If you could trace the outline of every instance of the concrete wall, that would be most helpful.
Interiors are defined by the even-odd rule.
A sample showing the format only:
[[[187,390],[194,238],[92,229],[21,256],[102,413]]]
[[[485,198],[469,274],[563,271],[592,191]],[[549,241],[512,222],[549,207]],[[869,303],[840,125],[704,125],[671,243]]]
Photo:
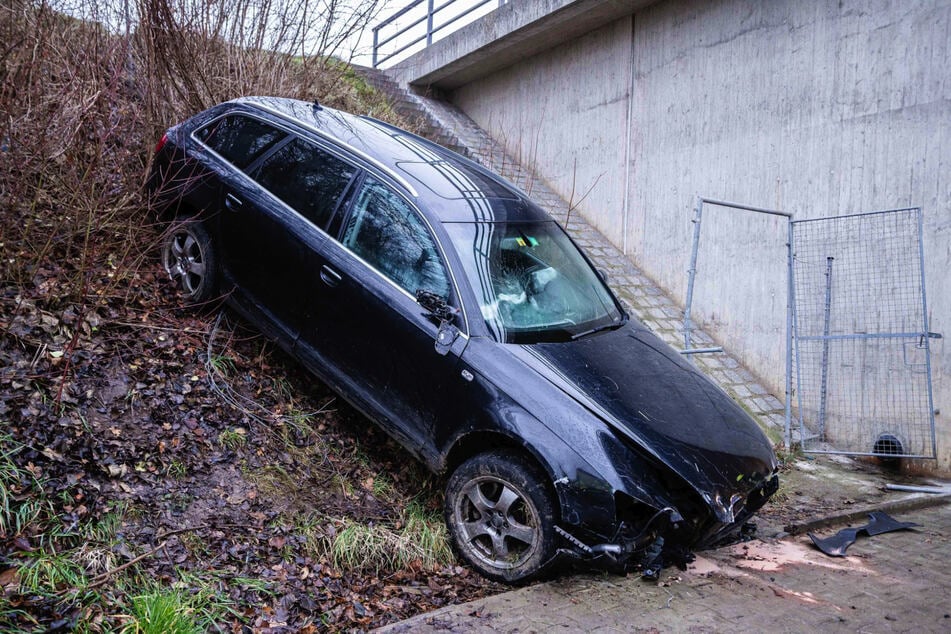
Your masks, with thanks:
[[[453,100],[471,117],[506,147],[516,160],[542,177],[571,204],[575,204],[606,236],[622,236],[627,152],[631,47],[631,18],[627,17],[550,50],[527,61],[496,72],[488,79],[470,84],[455,91]]]
[[[880,0],[723,0],[700,2],[682,0],[657,3],[569,41],[552,40],[550,49],[457,88],[452,98],[470,116],[528,161],[564,198],[587,196],[578,206],[586,216],[674,296],[685,297],[694,204],[697,194],[789,211],[799,219],[913,205],[923,207],[927,288],[932,330],[951,336],[951,101],[951,0],[900,2]],[[784,377],[785,283],[785,228],[774,219],[722,208],[706,208],[695,307],[701,322],[781,395]],[[943,340],[931,341],[940,466],[951,469],[951,347]]]

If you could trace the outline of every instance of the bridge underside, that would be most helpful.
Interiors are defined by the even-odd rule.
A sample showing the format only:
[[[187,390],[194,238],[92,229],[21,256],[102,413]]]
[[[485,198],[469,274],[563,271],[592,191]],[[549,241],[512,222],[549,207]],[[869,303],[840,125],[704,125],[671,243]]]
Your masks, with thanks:
[[[390,76],[402,83],[425,89],[451,90],[550,48],[558,43],[573,39],[656,2],[652,0],[548,0],[528,2],[509,2],[477,21],[462,28],[386,71]]]

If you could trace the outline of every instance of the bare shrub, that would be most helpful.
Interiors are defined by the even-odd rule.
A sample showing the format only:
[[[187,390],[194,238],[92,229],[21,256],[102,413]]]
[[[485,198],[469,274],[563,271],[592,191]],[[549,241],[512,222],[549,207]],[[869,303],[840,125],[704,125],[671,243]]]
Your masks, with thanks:
[[[20,287],[32,284],[52,294],[73,298],[90,283],[85,276],[93,259],[125,260],[130,228],[119,221],[135,208],[145,158],[141,150],[140,117],[136,114],[127,72],[129,42],[109,36],[99,24],[83,22],[56,12],[48,6],[17,2],[0,9],[0,29],[13,44],[5,53],[0,68],[0,147],[0,220],[4,229],[2,278]]]
[[[146,98],[149,109],[158,119],[176,119],[240,95],[263,94],[309,99],[319,98],[329,104],[351,109],[359,105],[350,84],[344,80],[351,51],[346,44],[376,13],[376,2],[316,2],[305,0],[254,2],[250,0],[225,0],[214,3],[202,3],[189,0],[138,0],[139,28],[143,72],[148,73],[147,84],[152,88]]]
[[[221,0],[217,2],[186,0],[6,0],[0,7],[0,269],[4,295],[28,291],[51,300],[84,304],[102,300],[131,279],[144,252],[142,245],[155,238],[146,225],[141,188],[155,142],[167,126],[217,102],[250,93],[305,98],[401,123],[385,101],[356,77],[346,62],[348,41],[375,15],[377,2],[292,0]]]

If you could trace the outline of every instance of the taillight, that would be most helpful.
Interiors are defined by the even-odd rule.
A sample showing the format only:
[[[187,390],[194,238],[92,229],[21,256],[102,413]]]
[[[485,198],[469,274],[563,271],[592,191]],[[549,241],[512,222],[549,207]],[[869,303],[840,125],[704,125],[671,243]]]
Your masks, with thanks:
[[[158,142],[155,147],[154,152],[157,153],[163,148],[166,143],[168,139],[167,133],[162,135],[161,139]]]

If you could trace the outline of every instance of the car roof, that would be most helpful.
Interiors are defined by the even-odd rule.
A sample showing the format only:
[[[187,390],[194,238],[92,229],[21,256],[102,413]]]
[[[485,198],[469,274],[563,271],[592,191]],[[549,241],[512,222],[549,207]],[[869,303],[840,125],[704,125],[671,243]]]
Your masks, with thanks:
[[[332,140],[378,167],[399,184],[410,197],[417,199],[422,209],[435,220],[442,222],[513,222],[551,220],[549,216],[514,185],[475,163],[430,141],[384,122],[299,100],[275,97],[244,97],[229,103],[241,104],[282,117]]]

